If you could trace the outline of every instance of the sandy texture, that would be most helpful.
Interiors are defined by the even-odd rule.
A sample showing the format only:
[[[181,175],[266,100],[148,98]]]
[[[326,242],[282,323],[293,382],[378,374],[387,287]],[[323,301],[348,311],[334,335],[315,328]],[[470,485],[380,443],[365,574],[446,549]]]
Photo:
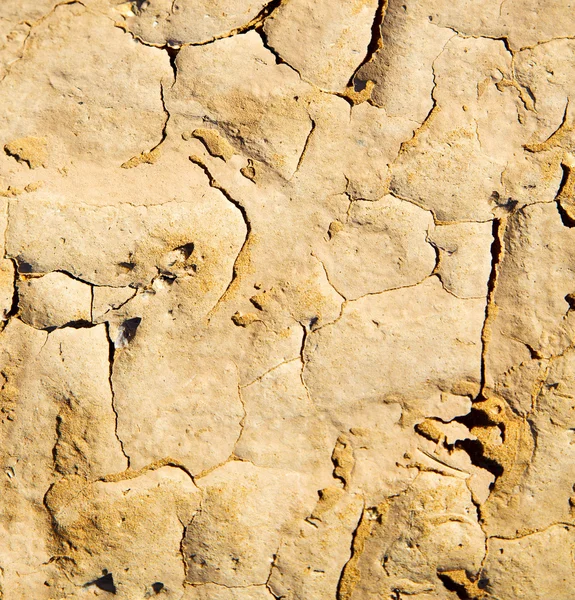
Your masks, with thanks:
[[[94,598],[200,600],[573,600],[575,581],[575,13],[571,1],[274,0],[268,3],[253,0],[2,0],[0,6],[0,223],[4,248],[0,271],[0,599],[79,600]]]

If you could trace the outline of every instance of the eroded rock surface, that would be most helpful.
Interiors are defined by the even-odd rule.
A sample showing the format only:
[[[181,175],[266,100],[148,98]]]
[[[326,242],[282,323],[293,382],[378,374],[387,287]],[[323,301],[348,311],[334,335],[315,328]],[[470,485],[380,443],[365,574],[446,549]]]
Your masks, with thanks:
[[[575,17],[568,0],[549,2],[388,1],[224,0],[5,0],[0,3],[0,221],[4,249],[0,272],[0,599],[77,600],[95,598],[198,600],[516,600],[572,600],[574,587],[575,499]]]

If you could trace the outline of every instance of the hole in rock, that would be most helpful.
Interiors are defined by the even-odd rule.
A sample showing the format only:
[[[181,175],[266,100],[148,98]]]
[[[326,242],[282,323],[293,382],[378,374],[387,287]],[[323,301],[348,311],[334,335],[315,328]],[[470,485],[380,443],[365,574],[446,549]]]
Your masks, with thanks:
[[[84,587],[95,585],[98,588],[102,590],[110,593],[115,594],[117,590],[113,578],[113,574],[106,571],[103,571],[104,574],[100,577],[96,579],[85,584]]]
[[[125,347],[134,339],[138,328],[142,320],[140,317],[135,317],[126,320],[120,325],[118,335],[116,339],[115,346],[116,348],[120,348]]]
[[[175,251],[176,251],[180,252],[184,260],[185,260],[189,259],[194,250],[194,244],[195,243],[192,242],[185,244],[176,248]]]
[[[163,590],[165,586],[164,585],[162,582],[156,582],[152,584],[152,590],[157,594],[158,594]]]
[[[17,269],[19,273],[26,274],[34,273],[35,272],[34,268],[29,262],[25,261],[20,258],[17,258],[16,261],[17,265]]]
[[[128,271],[132,271],[136,266],[136,264],[131,262],[120,262],[119,261],[118,266]]]

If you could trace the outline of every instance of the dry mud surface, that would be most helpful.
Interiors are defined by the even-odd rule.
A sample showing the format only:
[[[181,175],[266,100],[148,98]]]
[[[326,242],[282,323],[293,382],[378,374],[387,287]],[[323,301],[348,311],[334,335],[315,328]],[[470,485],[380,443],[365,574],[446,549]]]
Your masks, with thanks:
[[[270,0],[1,0],[0,5],[0,216],[4,248],[0,269],[0,598],[7,600],[121,599],[212,600],[573,600],[575,581],[575,10],[572,0]]]

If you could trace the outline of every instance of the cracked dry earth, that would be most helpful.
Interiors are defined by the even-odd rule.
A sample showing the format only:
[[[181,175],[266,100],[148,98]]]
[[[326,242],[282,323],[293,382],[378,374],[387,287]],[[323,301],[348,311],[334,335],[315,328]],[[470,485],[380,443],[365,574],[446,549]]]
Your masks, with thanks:
[[[211,600],[516,600],[573,600],[575,585],[575,18],[573,0],[379,0],[138,0],[3,0],[0,4],[0,192],[4,253],[0,266],[0,458],[0,598],[52,600],[93,598]]]

